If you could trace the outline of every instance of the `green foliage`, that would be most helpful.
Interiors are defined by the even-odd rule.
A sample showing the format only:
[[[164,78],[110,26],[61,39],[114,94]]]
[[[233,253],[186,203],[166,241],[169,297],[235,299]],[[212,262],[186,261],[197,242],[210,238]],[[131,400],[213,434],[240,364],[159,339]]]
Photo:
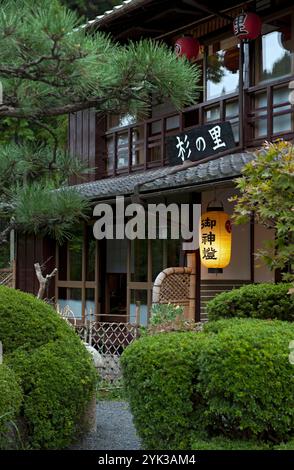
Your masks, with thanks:
[[[10,353],[20,348],[29,352],[49,342],[66,337],[76,337],[75,333],[57,313],[51,306],[31,295],[4,286],[0,286],[0,336],[3,346],[5,354]]]
[[[122,379],[120,378],[112,382],[108,380],[103,380],[99,381],[97,389],[97,395],[96,393],[97,400],[102,401],[124,401],[125,399],[125,393]]]
[[[45,236],[48,235],[61,243],[65,240],[72,237],[72,231],[75,225],[79,225],[82,218],[85,218],[89,208],[89,201],[78,193],[73,189],[65,189],[53,192],[52,188],[49,184],[46,188],[36,183],[29,186],[19,186],[11,197],[12,202],[15,208],[14,215],[15,223],[21,227],[23,232],[33,233]]]
[[[127,395],[134,418],[135,425],[145,448],[152,449],[169,449],[174,450],[188,448],[191,430],[197,429],[197,421],[194,411],[194,401],[199,404],[198,397],[195,391],[197,374],[197,360],[203,340],[202,333],[169,333],[162,335],[147,336],[131,344],[123,353],[121,361]]]
[[[7,144],[12,142],[25,143],[35,143],[38,145],[48,145],[50,149],[55,145],[55,141],[49,132],[34,121],[30,121],[25,119],[19,119],[6,117],[1,119],[0,124],[0,144]],[[44,124],[50,128],[56,137],[59,150],[60,149],[66,149],[68,129],[68,120],[67,116],[61,116],[57,117],[49,118],[44,119]]]
[[[24,396],[24,400],[20,416],[24,418],[28,429],[29,444],[34,448],[63,448],[75,439],[78,431],[81,427],[81,418],[91,397],[94,395],[97,378],[91,357],[74,331],[50,306],[28,294],[1,286],[0,291],[0,336],[3,343],[5,361],[14,371],[20,382]]]
[[[207,309],[209,320],[217,320],[221,318],[231,318],[236,317],[245,318],[276,319],[290,321],[294,321],[294,296],[288,294],[290,284],[281,283],[279,284],[263,283],[265,284],[247,285],[240,288],[227,292],[223,292],[207,303]]]
[[[286,322],[245,319],[234,319],[211,322],[211,328],[206,328],[204,333],[168,333],[164,335],[146,336],[133,343],[124,352],[121,359],[126,391],[134,418],[135,425],[145,448],[158,450],[163,449],[198,449],[227,448],[225,449],[265,448],[293,438],[294,420],[294,378],[293,367],[288,360],[289,350],[289,343],[294,337],[294,324]]]
[[[266,143],[263,149],[257,153],[256,159],[245,165],[242,177],[237,180],[237,187],[241,194],[233,198],[237,203],[235,207],[235,223],[248,223],[253,213],[257,222],[266,227],[275,230],[276,239],[259,252],[259,256],[264,260],[271,269],[279,268],[285,271],[283,276],[289,280],[294,279],[294,256],[293,243],[294,221],[293,201],[294,197],[294,147],[291,143],[281,141],[274,143]]]
[[[175,321],[178,317],[182,317],[184,309],[181,306],[177,305],[177,306],[170,303],[166,304],[155,304],[152,306],[151,313],[150,324],[153,325],[159,325],[168,322]]]
[[[284,443],[282,443],[274,447],[275,451],[276,450],[293,451],[294,449],[294,440],[289,441]]]
[[[81,419],[89,402],[93,396],[97,377],[91,358],[77,336],[69,334],[67,338],[50,341],[29,353],[21,349],[10,355],[7,360],[14,369],[20,378],[24,393],[23,415],[28,427],[28,436],[31,446],[36,449],[53,449],[66,447],[83,432]]]
[[[1,2],[0,27],[0,55],[4,92],[4,105],[11,106],[10,110],[3,111],[5,116],[13,117],[11,109],[17,110],[17,117],[38,117],[48,115],[53,116],[67,113],[71,110],[63,106],[85,103],[84,108],[97,106],[99,110],[122,111],[125,106],[129,111],[148,112],[151,92],[154,98],[169,98],[178,108],[195,100],[199,76],[199,72],[196,66],[192,66],[185,60],[178,60],[173,52],[167,46],[147,40],[120,46],[100,32],[90,35],[83,28],[79,28],[80,21],[76,13],[61,6],[57,0],[42,0],[30,1],[10,0]]]
[[[230,438],[254,438],[276,442],[293,438],[294,422],[294,377],[293,368],[288,359],[290,342],[294,336],[294,324],[288,322],[233,319],[235,320],[223,320],[217,334],[207,334],[207,340],[203,345],[198,361],[200,372],[198,379],[198,391],[203,397],[207,403],[203,418],[203,426],[213,434],[222,434]]]
[[[184,59],[179,59],[166,45],[146,40],[121,46],[99,31],[91,35],[83,28],[76,12],[68,9],[57,0],[2,0],[0,12],[0,41],[1,83],[3,87],[3,101],[0,105],[0,135],[0,199],[3,217],[11,224],[10,228],[32,232],[41,231],[41,235],[48,234],[60,240],[68,237],[79,213],[85,215],[85,200],[69,191],[67,199],[60,195],[49,197],[48,186],[54,188],[68,184],[68,178],[74,174],[82,175],[86,170],[78,161],[79,155],[69,156],[65,149],[66,117],[69,113],[91,108],[103,113],[131,113],[140,118],[148,115],[152,101],[161,102],[168,99],[179,109],[194,102],[198,95],[197,85],[200,75],[198,68]],[[71,6],[84,7],[80,2],[68,2]],[[46,216],[49,228],[43,230]],[[33,204],[26,211],[27,204]],[[6,240],[4,234],[0,241]]]
[[[0,449],[6,449],[9,445],[9,427],[14,419],[18,416],[20,409],[22,401],[23,395],[15,373],[5,365],[3,363],[0,367]]]
[[[269,445],[263,442],[259,442],[254,440],[234,440],[225,438],[221,436],[212,438],[208,438],[204,439],[203,437],[193,436],[191,443],[191,450],[203,450],[207,451],[216,450],[216,451],[221,450],[233,451],[238,450],[269,450]]]

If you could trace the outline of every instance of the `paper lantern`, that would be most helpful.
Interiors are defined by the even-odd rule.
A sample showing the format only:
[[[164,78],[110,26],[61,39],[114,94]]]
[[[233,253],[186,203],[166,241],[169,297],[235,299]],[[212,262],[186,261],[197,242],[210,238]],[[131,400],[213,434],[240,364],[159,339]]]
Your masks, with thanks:
[[[241,40],[253,40],[260,36],[262,28],[262,23],[261,19],[257,14],[250,12],[244,12],[234,19],[233,26],[234,34]]]
[[[219,208],[207,209],[207,212],[202,215],[200,221],[200,255],[201,263],[206,267],[210,269],[222,269],[229,265],[231,257],[232,229],[229,215]]]
[[[227,70],[231,71],[232,73],[236,73],[239,69],[239,50],[240,52],[238,45],[234,47],[229,49],[225,52],[223,60],[223,64]]]
[[[291,29],[289,28],[284,28],[284,29],[280,31],[280,40],[279,40],[281,47],[290,52],[293,52],[294,48],[294,46],[291,35]]]
[[[188,36],[184,37],[181,37],[176,40],[174,48],[175,52],[178,57],[186,56],[187,59],[191,61],[192,59],[196,60],[199,54],[200,49],[200,45],[198,40],[192,37]]]

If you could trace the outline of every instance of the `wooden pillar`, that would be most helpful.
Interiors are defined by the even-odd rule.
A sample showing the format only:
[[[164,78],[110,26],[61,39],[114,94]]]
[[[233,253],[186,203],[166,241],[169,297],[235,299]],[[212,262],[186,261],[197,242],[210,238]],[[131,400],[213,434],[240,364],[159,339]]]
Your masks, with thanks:
[[[187,254],[187,267],[191,269],[190,282],[189,302],[189,306],[184,315],[188,318],[187,319],[195,321],[196,299],[196,252],[190,252],[188,253]]]

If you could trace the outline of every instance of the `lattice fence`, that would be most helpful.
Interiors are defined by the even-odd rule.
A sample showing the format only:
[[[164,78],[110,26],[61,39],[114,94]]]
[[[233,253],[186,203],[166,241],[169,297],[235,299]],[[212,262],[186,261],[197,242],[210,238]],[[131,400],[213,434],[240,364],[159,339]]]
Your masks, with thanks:
[[[138,335],[138,327],[135,325],[127,323],[117,323],[99,322],[81,326],[76,324],[75,328],[80,337],[85,341],[96,349],[101,355],[116,355],[120,356],[124,349],[136,339]]]
[[[11,269],[1,269],[0,272],[0,285],[5,285],[9,287],[13,287],[13,270]]]
[[[57,311],[75,330],[82,340],[97,350],[101,354],[105,356],[120,356],[124,349],[138,337],[138,325],[127,323],[103,322],[87,321],[83,324],[79,323],[68,306],[62,309],[57,306]]]

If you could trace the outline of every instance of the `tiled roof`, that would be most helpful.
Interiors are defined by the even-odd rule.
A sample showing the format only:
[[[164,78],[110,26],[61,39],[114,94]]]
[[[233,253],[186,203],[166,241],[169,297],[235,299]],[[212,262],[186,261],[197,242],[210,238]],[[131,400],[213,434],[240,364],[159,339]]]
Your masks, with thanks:
[[[254,158],[254,155],[250,153],[237,153],[224,156],[199,165],[175,172],[175,167],[165,167],[132,174],[99,180],[75,186],[76,190],[88,198],[93,199],[106,199],[121,195],[130,195],[134,193],[135,189],[139,186],[139,192],[143,193],[188,186],[196,186],[205,183],[210,183],[227,179],[232,179],[240,175],[243,166]]]
[[[96,25],[101,24],[109,19],[112,19],[119,15],[126,13],[136,7],[141,5],[142,4],[146,3],[146,0],[125,0],[120,3],[112,8],[114,9],[105,11],[103,14],[99,15],[95,18],[93,20],[89,20],[83,27],[95,26]]]

